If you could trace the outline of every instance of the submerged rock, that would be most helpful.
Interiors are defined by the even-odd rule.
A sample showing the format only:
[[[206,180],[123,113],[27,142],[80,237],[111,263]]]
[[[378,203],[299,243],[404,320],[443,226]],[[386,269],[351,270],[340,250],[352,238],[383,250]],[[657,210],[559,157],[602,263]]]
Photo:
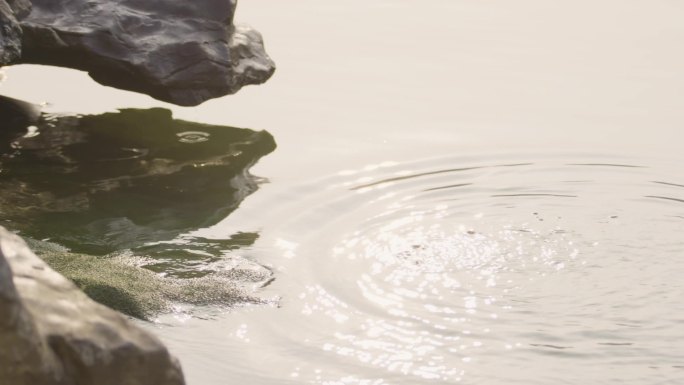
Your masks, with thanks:
[[[244,85],[264,83],[273,73],[276,67],[264,50],[261,34],[249,27],[233,25],[233,17],[237,0],[178,1],[174,0],[32,0],[34,10],[20,22],[24,32],[21,62],[68,67],[86,71],[99,83],[118,88],[144,93],[160,100],[186,106],[197,105],[209,99],[235,93]]]
[[[156,337],[133,325],[120,314],[91,300],[72,283],[54,271],[31,252],[21,238],[0,227],[0,325],[0,383],[22,385],[59,385],[82,384],[115,385],[180,385],[184,384],[182,372],[178,363]]]
[[[200,276],[180,278],[167,274],[161,275],[142,267],[155,262],[147,258],[140,257],[130,251],[102,257],[73,253],[51,242],[32,241],[29,244],[46,263],[72,281],[92,299],[113,309],[136,318],[148,320],[162,313],[171,312],[176,305],[196,305],[240,306],[248,304],[268,304],[272,301],[254,296],[254,289],[264,286],[274,278],[271,270],[240,257],[225,257],[220,270]]]

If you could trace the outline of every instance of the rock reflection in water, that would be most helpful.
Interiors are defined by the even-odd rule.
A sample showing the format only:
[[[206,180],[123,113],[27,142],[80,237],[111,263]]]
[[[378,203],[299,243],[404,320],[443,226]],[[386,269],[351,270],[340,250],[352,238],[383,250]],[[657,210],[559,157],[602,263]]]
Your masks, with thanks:
[[[259,236],[255,233],[237,233],[223,240],[197,238],[178,240],[179,235],[216,223],[234,210],[245,197],[257,188],[258,180],[247,171],[260,157],[274,150],[275,144],[271,134],[246,129],[212,126],[173,119],[170,111],[164,109],[126,110],[94,116],[41,116],[32,105],[11,99],[0,99],[0,111],[3,118],[0,134],[0,217],[8,228],[20,231],[39,255],[54,268],[72,280],[94,299],[131,316],[147,319],[171,310],[179,303],[198,305],[219,304],[228,306],[270,302],[254,295],[254,289],[271,282],[271,270],[240,256],[225,254],[238,247],[252,244]],[[108,254],[104,259],[96,256]]]
[[[19,100],[0,95],[0,153],[5,153],[11,149],[10,145],[14,138],[27,131],[27,127],[34,127],[30,126],[39,120],[40,116],[40,107],[36,105]]]
[[[263,131],[206,125],[173,119],[170,111],[163,109],[127,110],[90,116],[44,116],[37,125],[38,131],[11,141],[0,156],[0,209],[7,226],[37,239],[48,238],[75,251],[91,254],[105,254],[119,249],[136,247],[147,243],[173,239],[179,234],[216,223],[236,208],[244,197],[257,189],[258,180],[247,171],[260,157],[274,150],[275,143],[271,135]]]

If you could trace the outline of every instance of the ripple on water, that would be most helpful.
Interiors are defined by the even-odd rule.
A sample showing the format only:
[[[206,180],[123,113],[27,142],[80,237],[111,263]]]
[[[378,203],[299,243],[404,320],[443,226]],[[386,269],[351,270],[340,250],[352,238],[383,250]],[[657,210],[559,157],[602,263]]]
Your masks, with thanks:
[[[281,273],[276,287],[286,291],[281,317],[289,326],[280,346],[276,336],[270,343],[297,356],[296,377],[307,383],[348,384],[485,383],[489,384],[608,383],[656,384],[684,377],[680,367],[684,359],[684,338],[682,334],[684,253],[681,237],[684,229],[684,191],[675,167],[616,160],[578,160],[546,157],[544,161],[476,162],[465,159],[432,160],[420,163],[386,165],[366,171],[342,173],[339,177],[310,185],[311,193],[277,213],[269,213],[278,222],[263,230],[262,242],[271,242],[278,251],[270,260]]]

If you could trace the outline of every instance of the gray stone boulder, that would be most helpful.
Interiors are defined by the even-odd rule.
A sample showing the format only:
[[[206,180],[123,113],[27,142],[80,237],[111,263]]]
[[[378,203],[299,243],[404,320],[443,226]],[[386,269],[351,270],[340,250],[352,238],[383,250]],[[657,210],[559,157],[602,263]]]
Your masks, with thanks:
[[[31,252],[22,239],[0,227],[0,332],[0,384],[25,385],[180,385],[184,384],[182,372],[177,361],[155,337],[133,325],[122,315],[91,300],[72,283],[51,269],[40,259]]]
[[[33,11],[20,22],[24,33],[21,62],[68,67],[87,71],[93,79],[104,85],[147,94],[157,99],[185,106],[197,105],[209,99],[235,93],[244,85],[264,83],[275,70],[274,63],[265,52],[260,34],[249,27],[233,25],[233,17],[237,0],[178,1],[172,0],[32,0]]]

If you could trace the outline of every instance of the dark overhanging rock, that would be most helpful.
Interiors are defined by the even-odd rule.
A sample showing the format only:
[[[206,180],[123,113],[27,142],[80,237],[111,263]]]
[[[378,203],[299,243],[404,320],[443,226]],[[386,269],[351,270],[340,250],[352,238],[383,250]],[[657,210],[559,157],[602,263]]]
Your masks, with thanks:
[[[232,24],[237,0],[178,1],[174,0],[32,0],[33,10],[26,16],[26,0],[14,0],[23,33],[21,63],[42,64],[66,67],[87,71],[93,79],[104,85],[147,94],[159,100],[185,106],[197,105],[209,99],[235,93],[245,85],[260,84],[268,80],[275,70],[275,65],[264,50],[261,35],[251,27]],[[15,60],[12,52],[8,61]]]

